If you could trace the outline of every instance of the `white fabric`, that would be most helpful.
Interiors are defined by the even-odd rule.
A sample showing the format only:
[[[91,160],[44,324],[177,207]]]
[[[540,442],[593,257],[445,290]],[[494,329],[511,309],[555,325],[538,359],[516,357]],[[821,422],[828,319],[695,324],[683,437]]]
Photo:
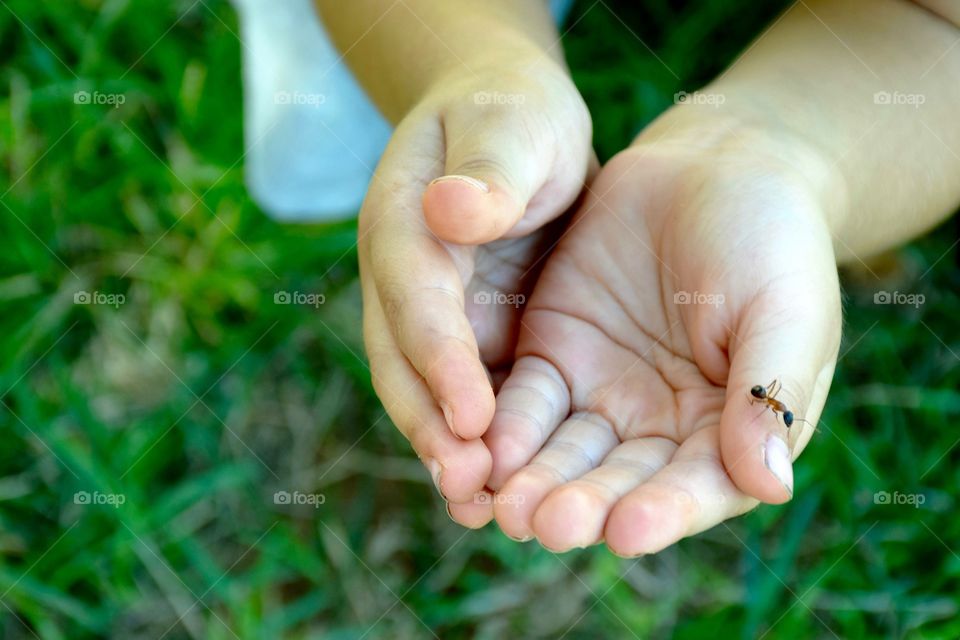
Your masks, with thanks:
[[[243,55],[246,184],[253,199],[270,216],[283,221],[315,221],[340,219],[356,216],[371,176],[390,136],[392,129],[369,101],[325,33],[310,0],[232,0],[239,14]],[[554,14],[560,21],[573,0],[550,0]]]

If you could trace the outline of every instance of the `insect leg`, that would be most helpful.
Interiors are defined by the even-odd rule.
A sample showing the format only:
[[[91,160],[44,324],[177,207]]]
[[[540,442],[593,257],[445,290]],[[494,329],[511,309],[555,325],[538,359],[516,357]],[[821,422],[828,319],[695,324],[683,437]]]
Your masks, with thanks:
[[[773,398],[779,393],[782,388],[782,384],[778,379],[774,379],[770,384],[770,388],[767,393],[768,397]]]

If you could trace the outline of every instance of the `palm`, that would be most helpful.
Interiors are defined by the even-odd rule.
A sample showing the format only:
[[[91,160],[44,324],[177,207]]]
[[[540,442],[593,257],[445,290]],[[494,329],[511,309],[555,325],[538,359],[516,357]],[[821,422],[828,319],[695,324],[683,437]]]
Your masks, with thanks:
[[[490,304],[486,302],[493,291],[508,300],[527,300],[538,271],[535,262],[546,246],[555,241],[557,234],[551,225],[523,237],[497,241],[476,247],[456,245],[445,243],[454,269],[459,273],[464,292],[464,311],[476,337],[481,359],[493,372],[511,363],[520,323],[521,304]]]
[[[822,405],[835,358],[839,315],[830,245],[793,188],[772,178],[744,196],[711,170],[673,154],[629,151],[608,165],[592,188],[592,195],[548,261],[523,317],[515,368],[498,396],[498,413],[486,438],[495,462],[490,486],[518,499],[500,501],[494,512],[502,528],[516,537],[535,535],[546,545],[559,550],[605,540],[620,553],[650,552],[752,507],[757,502],[740,489],[773,502],[789,497],[748,454],[757,436],[780,428],[770,413],[747,402],[748,388],[779,376],[787,378],[783,400],[796,409],[810,404],[808,417]],[[777,333],[804,343],[803,332],[822,326],[809,338],[824,343],[810,364],[786,361],[797,347],[778,342]]]

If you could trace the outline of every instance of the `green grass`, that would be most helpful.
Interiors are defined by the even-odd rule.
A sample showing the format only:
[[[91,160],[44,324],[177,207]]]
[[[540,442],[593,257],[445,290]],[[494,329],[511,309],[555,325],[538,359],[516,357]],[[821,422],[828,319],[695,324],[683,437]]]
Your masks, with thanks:
[[[764,507],[648,559],[624,561],[599,548],[559,556],[507,540],[492,527],[469,533],[450,522],[418,461],[382,412],[362,360],[354,224],[285,227],[266,220],[244,191],[240,67],[235,15],[224,1],[91,0],[74,3],[5,0],[0,12],[3,93],[0,97],[0,357],[0,628],[8,638],[357,638],[429,638],[425,623],[442,638],[564,637],[712,637],[719,628],[736,637],[783,637],[960,637],[960,522],[953,516],[958,484],[958,336],[960,275],[953,222],[901,251],[893,276],[846,278],[846,332],[838,374],[819,435],[797,466],[797,498],[785,507]],[[595,119],[597,152],[607,159],[683,90],[696,89],[734,57],[784,3],[758,10],[748,1],[698,0],[682,11],[662,0],[615,5],[629,29],[601,5],[589,11],[564,38],[571,64]],[[928,301],[920,308],[872,305],[876,289],[922,292]],[[73,104],[80,89],[123,93],[128,100],[118,108]],[[324,293],[321,308],[273,305],[275,290]],[[319,507],[275,505],[276,490],[324,494]],[[925,495],[923,508],[873,503],[880,490]],[[126,296],[120,307],[73,304],[78,290]],[[77,491],[125,496],[123,505],[77,505]],[[594,4],[587,0],[574,9],[573,21]]]

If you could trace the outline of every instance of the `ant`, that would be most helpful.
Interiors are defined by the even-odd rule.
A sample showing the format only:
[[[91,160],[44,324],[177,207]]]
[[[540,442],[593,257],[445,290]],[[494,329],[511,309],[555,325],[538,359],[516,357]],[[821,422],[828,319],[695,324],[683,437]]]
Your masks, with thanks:
[[[752,398],[750,398],[751,405],[760,402],[764,402],[773,411],[776,417],[778,412],[783,414],[783,420],[788,430],[796,420],[809,424],[809,422],[800,418],[795,418],[793,414],[782,401],[776,399],[776,395],[781,390],[782,386],[776,378],[772,382],[765,387],[758,385],[752,387],[750,391]]]

